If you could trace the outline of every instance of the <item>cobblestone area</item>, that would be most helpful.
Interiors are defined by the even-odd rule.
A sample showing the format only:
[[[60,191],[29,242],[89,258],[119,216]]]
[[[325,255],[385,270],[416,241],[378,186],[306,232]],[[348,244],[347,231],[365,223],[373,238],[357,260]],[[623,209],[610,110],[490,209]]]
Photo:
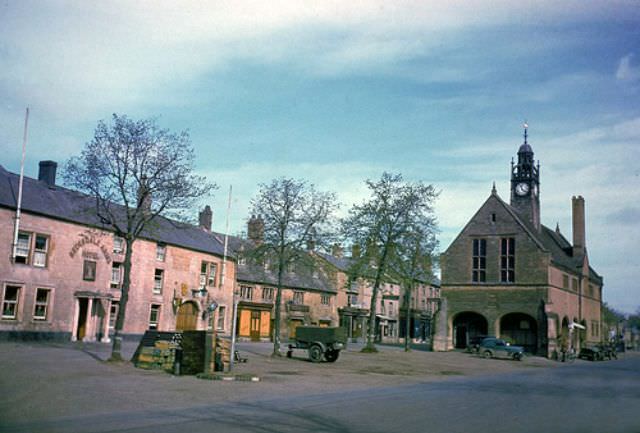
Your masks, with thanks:
[[[298,395],[390,386],[444,380],[463,376],[497,374],[534,368],[555,367],[562,365],[539,357],[527,357],[521,362],[506,360],[487,360],[466,353],[456,352],[437,353],[414,350],[406,354],[401,348],[381,346],[378,354],[362,354],[357,345],[350,345],[335,363],[310,363],[302,351],[295,353],[292,359],[270,357],[272,345],[257,343],[241,343],[238,347],[242,356],[248,358],[248,363],[235,365],[234,373],[256,375],[261,378],[261,382],[199,380],[193,376],[176,377],[163,372],[136,369],[130,363],[116,364],[104,362],[108,357],[110,349],[108,345],[9,343],[0,344],[0,418],[9,421],[48,419],[53,416],[57,417],[109,413],[127,410],[178,408],[191,405],[233,401],[253,401],[287,395]],[[128,343],[123,353],[130,356],[135,349],[135,345]]]

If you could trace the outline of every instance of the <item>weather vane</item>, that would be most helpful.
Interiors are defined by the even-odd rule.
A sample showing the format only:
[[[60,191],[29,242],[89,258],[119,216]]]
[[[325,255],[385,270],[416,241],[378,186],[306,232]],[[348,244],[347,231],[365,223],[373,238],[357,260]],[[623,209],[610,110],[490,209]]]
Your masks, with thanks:
[[[524,130],[524,141],[525,145],[527,143],[528,131],[528,124],[526,120],[525,120],[523,124]]]

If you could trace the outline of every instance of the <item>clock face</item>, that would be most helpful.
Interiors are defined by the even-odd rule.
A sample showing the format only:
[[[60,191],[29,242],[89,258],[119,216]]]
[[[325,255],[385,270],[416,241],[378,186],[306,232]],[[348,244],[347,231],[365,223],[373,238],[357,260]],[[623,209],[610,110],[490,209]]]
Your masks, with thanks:
[[[516,194],[522,196],[527,194],[529,190],[529,185],[526,183],[520,183],[516,185],[515,190]]]

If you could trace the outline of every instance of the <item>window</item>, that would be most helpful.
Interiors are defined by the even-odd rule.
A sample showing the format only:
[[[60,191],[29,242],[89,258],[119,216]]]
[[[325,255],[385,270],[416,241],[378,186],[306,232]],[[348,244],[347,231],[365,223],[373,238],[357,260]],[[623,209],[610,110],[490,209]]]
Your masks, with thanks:
[[[591,336],[594,337],[599,337],[599,322],[597,321],[591,321]]]
[[[358,305],[358,296],[356,295],[348,295],[348,306],[353,306]]]
[[[579,287],[578,280],[577,278],[572,278],[571,283],[571,290],[577,292]]]
[[[36,296],[34,305],[33,320],[47,320],[48,316],[49,304],[50,300],[51,290],[50,289],[38,288],[36,291]]]
[[[83,280],[88,281],[95,281],[96,279],[96,261],[90,260],[84,260],[83,265]]]
[[[153,293],[158,294],[162,293],[163,282],[164,272],[162,269],[156,269],[155,268]]]
[[[114,330],[119,308],[119,302],[117,301],[112,301],[111,304],[110,308],[109,321],[109,328]]]
[[[331,299],[330,295],[325,294],[321,294],[321,304],[324,305],[330,305],[330,301]]]
[[[217,330],[224,330],[225,326],[226,306],[219,306],[218,309],[218,313],[217,322],[216,326]]]
[[[16,246],[15,255],[15,262],[20,263],[27,264],[28,262],[30,246],[31,234],[22,232],[19,232]]]
[[[569,279],[568,275],[564,274],[563,275],[563,280],[562,287],[565,289],[569,289]]]
[[[216,286],[217,264],[204,261],[201,262],[200,285],[201,287],[208,286]]]
[[[114,236],[113,245],[113,252],[117,254],[121,254],[124,252],[125,244],[124,238],[118,236]]]
[[[263,287],[262,290],[262,300],[266,302],[272,302],[274,298],[274,288],[268,287]]]
[[[111,279],[110,286],[112,288],[120,288],[121,279],[122,277],[122,264],[117,262],[113,262],[112,265]]]
[[[33,266],[40,267],[46,267],[47,261],[48,241],[48,237],[43,235],[36,234],[35,238],[33,258]]]
[[[159,321],[160,317],[160,310],[161,306],[157,304],[151,304],[150,314],[149,319],[149,329],[153,330],[158,328]]]
[[[473,239],[473,259],[472,282],[486,282],[486,239]]]
[[[491,213],[491,215],[490,219],[492,223],[495,223],[496,221],[496,213]]]
[[[5,287],[2,306],[2,319],[17,319],[20,294],[21,287],[17,286],[13,286],[7,285]]]
[[[392,316],[394,313],[394,306],[393,302],[389,301],[388,306],[388,315]]]
[[[156,260],[162,262],[164,262],[166,257],[166,245],[162,244],[157,244],[156,249]]]
[[[251,286],[241,286],[240,289],[240,297],[245,300],[252,300],[253,296],[253,287]]]
[[[15,252],[15,263],[29,264],[31,259],[31,264],[36,267],[46,267],[47,263],[47,256],[49,244],[49,237],[41,234],[35,234],[24,232],[19,232]]]
[[[501,260],[500,264],[501,272],[501,282],[513,283],[515,280],[515,238],[501,238]]]
[[[304,303],[304,292],[300,291],[294,291],[293,296],[293,302],[291,302],[295,305],[303,305]]]

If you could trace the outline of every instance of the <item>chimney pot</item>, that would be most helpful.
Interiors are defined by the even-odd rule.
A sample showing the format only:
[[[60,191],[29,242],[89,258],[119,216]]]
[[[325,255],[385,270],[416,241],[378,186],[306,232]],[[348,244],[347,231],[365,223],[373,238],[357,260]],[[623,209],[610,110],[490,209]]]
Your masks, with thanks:
[[[199,213],[199,227],[208,232],[211,232],[212,228],[212,211],[209,205],[206,205],[204,209]]]

